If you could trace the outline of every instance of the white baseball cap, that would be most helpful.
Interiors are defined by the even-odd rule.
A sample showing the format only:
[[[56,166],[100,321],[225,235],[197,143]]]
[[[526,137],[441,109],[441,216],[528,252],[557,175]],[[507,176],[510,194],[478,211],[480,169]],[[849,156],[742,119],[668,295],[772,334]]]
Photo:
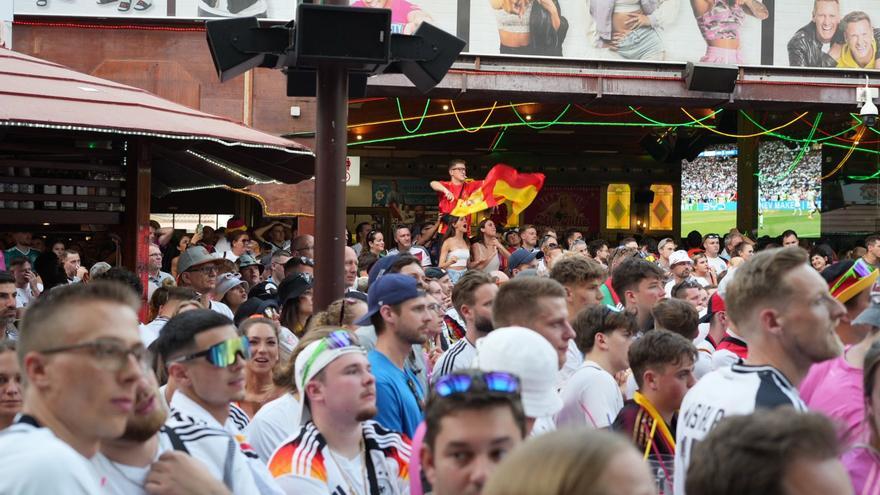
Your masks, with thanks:
[[[522,327],[504,327],[495,330],[476,342],[477,356],[473,366],[483,371],[503,371],[517,375],[521,383],[521,397],[526,417],[537,418],[553,415],[562,409],[563,403],[556,390],[558,367],[558,356],[551,344],[542,336],[535,331]]]
[[[359,344],[356,337],[352,333],[345,330],[331,332],[328,336],[310,343],[297,356],[294,369],[296,386],[300,396],[299,406],[300,410],[299,419],[299,425],[305,424],[311,417],[310,411],[307,402],[305,387],[317,374],[338,358],[346,354],[355,353],[365,354],[367,352]]]
[[[680,263],[686,263],[693,264],[693,262],[686,250],[677,250],[670,255],[669,259],[669,263],[670,267]]]

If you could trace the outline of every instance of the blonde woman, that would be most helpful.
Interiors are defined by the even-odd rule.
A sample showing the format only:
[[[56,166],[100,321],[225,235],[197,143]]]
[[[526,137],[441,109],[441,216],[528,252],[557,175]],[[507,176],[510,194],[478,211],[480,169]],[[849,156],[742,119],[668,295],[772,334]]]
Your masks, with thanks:
[[[483,490],[483,495],[559,495],[566,494],[589,495],[652,495],[656,493],[648,464],[625,437],[610,432],[584,429],[560,430],[531,439],[517,448],[497,467]]]

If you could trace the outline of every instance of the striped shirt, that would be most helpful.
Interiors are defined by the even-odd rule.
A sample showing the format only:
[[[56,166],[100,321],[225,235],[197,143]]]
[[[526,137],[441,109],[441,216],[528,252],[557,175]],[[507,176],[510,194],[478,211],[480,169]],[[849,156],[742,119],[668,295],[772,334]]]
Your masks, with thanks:
[[[461,338],[445,352],[440,357],[433,369],[432,377],[432,381],[444,375],[452,373],[462,369],[471,368],[477,353],[475,346],[470,343],[467,338]]]

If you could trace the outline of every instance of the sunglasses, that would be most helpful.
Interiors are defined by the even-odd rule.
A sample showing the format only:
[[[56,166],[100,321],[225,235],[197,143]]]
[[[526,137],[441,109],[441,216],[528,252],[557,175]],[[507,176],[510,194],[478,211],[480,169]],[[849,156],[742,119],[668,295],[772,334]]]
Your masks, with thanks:
[[[448,397],[479,390],[504,394],[518,394],[520,390],[520,380],[516,375],[505,372],[488,372],[478,373],[451,373],[438,378],[433,385],[434,392],[440,397]]]
[[[349,347],[356,347],[360,348],[359,344],[355,341],[353,336],[350,332],[342,330],[338,330],[330,333],[328,336],[324,337],[308,359],[303,369],[302,377],[308,377],[310,369],[319,356],[325,351],[341,349]]]
[[[720,236],[717,234],[707,234],[705,237],[706,240],[711,239],[720,239]]]
[[[239,355],[245,360],[249,359],[251,355],[249,342],[246,336],[242,336],[223,341],[210,347],[206,350],[183,356],[170,361],[169,363],[190,361],[201,357],[205,357],[209,363],[218,368],[224,368],[232,365],[236,362]]]

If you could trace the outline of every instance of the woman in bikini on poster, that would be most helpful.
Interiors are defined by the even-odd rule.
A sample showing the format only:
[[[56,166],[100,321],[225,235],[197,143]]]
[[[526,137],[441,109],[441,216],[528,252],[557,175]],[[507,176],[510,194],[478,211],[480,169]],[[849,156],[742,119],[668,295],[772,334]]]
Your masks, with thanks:
[[[633,60],[665,60],[665,46],[659,33],[665,26],[674,22],[679,11],[679,0],[589,0],[589,10],[592,21],[588,29],[588,35],[596,47],[610,49],[626,59]]]
[[[768,9],[759,0],[691,0],[692,9],[696,18],[697,24],[708,46],[706,54],[702,58],[700,62],[724,64],[745,64],[740,51],[740,31],[746,14],[763,21],[770,15]]]

